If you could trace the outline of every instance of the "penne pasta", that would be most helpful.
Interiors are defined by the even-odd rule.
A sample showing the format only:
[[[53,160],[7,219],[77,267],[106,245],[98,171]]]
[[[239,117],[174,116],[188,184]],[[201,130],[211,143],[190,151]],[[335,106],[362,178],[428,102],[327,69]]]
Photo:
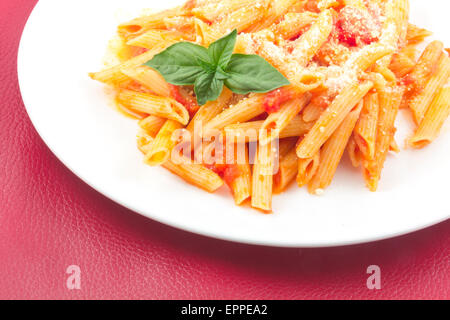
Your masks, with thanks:
[[[171,91],[169,85],[159,73],[152,69],[146,66],[137,67],[125,69],[121,69],[121,72],[130,78],[134,80],[143,85],[154,93],[158,95],[163,97],[167,97],[171,96]]]
[[[378,94],[375,92],[371,92],[366,95],[364,99],[363,107],[359,118],[356,125],[354,133],[354,141],[357,145],[359,150],[363,155],[367,159],[373,159],[375,155],[375,147],[377,127],[378,118],[379,110],[379,105]]]
[[[330,10],[324,10],[318,17],[315,23],[313,23],[309,30],[302,35],[296,42],[293,49],[292,55],[294,59],[299,65],[303,67],[307,65],[325,42],[331,33],[333,26],[333,17]]]
[[[307,12],[303,12],[299,13],[287,13],[282,21],[272,27],[271,30],[276,36],[281,36],[282,38],[287,40],[295,38],[302,34],[305,30],[305,29],[310,27],[317,19],[318,15],[313,13]]]
[[[279,167],[278,173],[273,176],[273,193],[278,194],[283,192],[296,178],[298,174],[298,159],[295,152],[295,148],[291,148],[291,149],[285,156],[281,157]]]
[[[205,133],[212,130],[222,130],[226,126],[234,123],[245,122],[254,118],[260,115],[265,112],[263,105],[264,99],[264,95],[260,94],[256,94],[242,100],[237,104],[228,108],[219,114],[206,124],[204,128]]]
[[[354,136],[352,136],[349,140],[347,147],[348,154],[352,165],[353,167],[357,168],[361,165],[363,157],[362,153],[358,146],[358,145],[355,140]]]
[[[321,151],[320,163],[316,173],[311,181],[309,182],[308,187],[309,192],[313,194],[320,195],[331,183],[340,161],[359,117],[363,104],[361,101],[357,107],[348,114],[345,119],[339,127],[325,144]]]
[[[412,98],[423,90],[423,88],[428,80],[435,69],[440,57],[441,57],[443,48],[444,46],[442,42],[438,41],[433,41],[426,47],[413,69],[406,77],[404,81],[406,86],[406,90],[404,98],[402,104],[407,106]]]
[[[248,28],[253,24],[258,21],[262,19],[267,6],[267,1],[263,1],[259,2],[259,5],[253,6],[247,6],[237,10],[231,12],[220,21],[218,23],[216,27],[222,34],[227,33],[236,28],[238,32],[242,32]]]
[[[410,23],[408,25],[406,39],[408,44],[414,44],[419,43],[423,41],[428,37],[432,35],[432,32],[429,31],[425,29],[417,27],[417,26]]]
[[[409,57],[405,54],[401,53],[398,53],[393,55],[392,60],[390,64],[389,69],[394,73],[397,78],[402,78],[413,70],[415,66],[415,62]]]
[[[184,14],[184,8],[180,7],[175,8],[158,13],[137,18],[125,23],[121,24],[118,28],[118,32],[123,38],[128,39],[135,37],[150,29],[156,29],[165,27],[164,20],[165,18],[172,17]]]
[[[107,84],[114,85],[119,85],[130,79],[121,71],[128,69],[140,66],[153,58],[157,54],[164,50],[167,44],[163,44],[154,47],[150,50],[123,63],[96,73],[91,73],[90,76],[93,79]]]
[[[450,58],[446,54],[442,53],[436,65],[437,69],[430,77],[427,81],[423,89],[419,92],[414,95],[409,102],[409,107],[413,113],[414,119],[417,125],[420,125],[427,110],[435,95],[437,90],[446,84],[448,79],[450,75]]]
[[[380,104],[380,109],[377,130],[377,138],[375,148],[375,158],[370,160],[365,159],[363,162],[364,167],[363,171],[367,186],[372,191],[376,191],[378,187],[378,184],[385,161],[396,130],[394,125],[404,91],[404,88],[400,87],[387,87],[383,92],[379,92]]]
[[[258,147],[255,163],[253,167],[252,188],[252,194],[251,203],[253,208],[259,209],[268,212],[272,211],[272,201],[273,179],[274,162],[273,153],[273,149],[272,142],[268,144],[259,144]]]
[[[252,194],[251,190],[252,186],[252,173],[248,155],[248,149],[246,145],[245,145],[243,150],[245,154],[245,159],[244,163],[239,163],[234,165],[235,175],[229,184],[229,186],[232,192],[236,205],[240,205],[250,198]],[[239,158],[235,155],[235,161]]]
[[[423,148],[437,138],[443,125],[450,114],[450,87],[444,87],[438,91],[418,128],[412,137],[408,139],[407,144],[409,147],[416,148]]]
[[[134,38],[128,41],[126,45],[150,49],[156,46],[166,43],[167,46],[174,43],[178,41],[185,40],[183,38],[183,34],[175,31],[157,30],[149,30],[141,35]]]
[[[309,158],[302,159],[298,159],[298,174],[296,179],[297,183],[300,188],[306,185],[312,180],[316,173],[319,167],[321,159],[320,158],[320,149],[313,157]]]
[[[216,191],[225,184],[222,179],[214,172],[201,165],[189,163],[190,159],[184,159],[180,164],[176,164],[169,160],[165,162],[162,166],[187,182],[193,185],[203,189],[211,193]],[[153,138],[146,133],[138,135],[138,147],[143,154],[147,154],[152,146]]]
[[[324,110],[323,108],[319,106],[314,103],[310,103],[302,112],[302,116],[304,121],[307,122],[312,122],[318,120]]]
[[[175,146],[177,142],[173,137],[176,130],[181,129],[182,125],[178,122],[171,120],[167,120],[158,133],[155,138],[152,144],[145,157],[145,162],[151,166],[155,166],[160,165],[164,163],[170,158],[172,150]]]
[[[324,111],[324,112],[297,147],[297,156],[302,159],[313,157],[339,126],[353,108],[367,93],[373,86],[372,82],[367,81],[362,83],[354,83],[344,89],[341,94],[337,96],[328,109]]]
[[[163,164],[163,167],[175,174],[184,180],[189,183],[205,190],[208,192],[212,193],[216,191],[223,186],[224,182],[218,175],[211,170],[206,168],[199,164],[180,164],[178,165],[169,160]],[[187,158],[186,162],[190,160]]]
[[[155,137],[166,122],[166,119],[151,115],[139,121],[139,126],[149,134],[150,136]]]
[[[189,114],[185,107],[173,99],[171,98],[162,97],[149,94],[141,93],[128,90],[121,90],[117,98],[119,102],[127,106],[133,110],[173,120],[185,125],[187,125],[189,121]]]
[[[225,134],[228,139],[232,139],[236,141],[240,141],[242,143],[254,142],[259,140],[261,129],[265,121],[254,121],[248,122],[235,124],[227,126],[224,129]],[[289,123],[279,134],[279,139],[295,137],[299,137],[303,135],[309,131],[313,125],[312,123],[308,123],[303,120],[300,116],[296,116]]]
[[[224,0],[219,4],[215,1],[205,4],[207,5],[197,7],[192,10],[192,13],[198,18],[212,22],[220,18],[223,13],[233,12],[244,7],[254,4],[255,0]]]
[[[279,111],[270,114],[261,127],[259,141],[260,143],[265,144],[269,143],[276,138],[279,137],[280,133],[286,128],[295,116],[299,114],[302,109],[306,106],[310,99],[310,95],[304,94],[299,98],[289,101],[282,105]]]

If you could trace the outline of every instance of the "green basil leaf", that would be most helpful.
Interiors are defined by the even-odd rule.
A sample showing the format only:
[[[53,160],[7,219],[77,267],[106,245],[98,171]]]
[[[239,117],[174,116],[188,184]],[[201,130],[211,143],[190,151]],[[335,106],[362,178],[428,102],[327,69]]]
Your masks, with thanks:
[[[171,46],[159,54],[155,55],[153,59],[147,62],[146,65],[158,71],[164,78],[168,82],[175,85],[193,85],[199,76],[205,73],[203,67],[199,65],[198,60],[200,59],[204,61],[210,61],[207,49],[199,45],[187,42],[181,42]]]
[[[275,68],[269,63],[261,57],[257,55],[234,54],[231,59],[225,71],[230,77],[225,80],[225,84],[232,92],[240,94],[246,94],[252,92],[259,93],[263,93],[271,91],[290,84],[290,82]]]
[[[216,66],[220,66],[223,70],[226,68],[232,56],[235,47],[237,36],[237,31],[236,29],[228,35],[220,39],[213,43],[209,46],[208,51],[210,57]]]
[[[199,58],[197,58],[197,62],[203,69],[206,73],[215,73],[216,71],[216,66],[208,61],[205,61]]]
[[[197,99],[197,101],[200,106],[204,104],[209,101],[213,101],[217,100],[223,89],[224,81],[217,79],[215,74],[203,74],[197,78],[194,89]]]
[[[230,76],[230,75],[223,70],[220,66],[218,66],[216,72],[216,78],[220,80],[225,80],[231,77]]]

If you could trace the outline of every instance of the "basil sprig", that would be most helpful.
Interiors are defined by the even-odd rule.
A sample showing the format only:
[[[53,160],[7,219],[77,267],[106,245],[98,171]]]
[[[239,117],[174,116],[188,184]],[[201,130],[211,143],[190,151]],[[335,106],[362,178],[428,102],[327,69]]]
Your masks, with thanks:
[[[216,101],[223,89],[224,85],[237,94],[246,94],[251,92],[264,93],[291,84],[282,74],[263,58],[257,55],[233,54],[237,38],[237,30],[211,44],[208,49],[199,45],[188,42],[176,43],[165,50],[146,63],[146,65],[158,71],[168,83],[175,85],[193,85],[198,104],[203,106],[207,101]]]

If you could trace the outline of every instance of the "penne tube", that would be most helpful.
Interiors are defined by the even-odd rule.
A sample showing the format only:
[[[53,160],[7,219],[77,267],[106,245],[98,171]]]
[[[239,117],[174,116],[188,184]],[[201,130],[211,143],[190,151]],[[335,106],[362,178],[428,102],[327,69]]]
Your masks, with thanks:
[[[211,193],[214,192],[224,185],[224,181],[214,172],[199,164],[192,164],[190,159],[183,159],[180,164],[175,164],[169,158],[162,166],[189,183],[205,190]],[[145,156],[151,149],[154,139],[146,133],[141,133],[138,137],[137,141],[139,149]]]
[[[295,38],[302,34],[306,28],[310,27],[317,19],[318,15],[314,13],[308,12],[304,12],[300,13],[287,13],[282,21],[272,27],[271,30],[276,36],[280,36],[287,40]]]
[[[305,122],[311,122],[315,121],[320,118],[320,116],[324,110],[323,108],[313,103],[310,103],[302,112],[302,117]]]
[[[141,35],[128,41],[126,45],[150,49],[154,47],[162,44],[166,42],[168,46],[178,41],[183,40],[183,36],[180,32],[163,30],[149,30]]]
[[[270,5],[266,11],[264,17],[256,23],[251,25],[250,27],[246,29],[247,32],[251,32],[255,33],[262,30],[266,30],[276,23],[279,19],[280,20],[289,9],[297,0],[270,0]]]
[[[280,139],[278,147],[278,152],[274,154],[276,158],[281,159],[287,155],[294,147],[295,150],[296,141],[298,141],[294,138],[283,138],[285,139]]]
[[[208,46],[215,41],[221,38],[222,34],[220,30],[217,29],[212,27],[203,21],[199,19],[195,18],[194,21],[194,25],[195,31],[197,38],[202,40],[201,41],[202,45],[207,46]]]
[[[417,26],[410,23],[408,25],[406,39],[408,44],[414,44],[423,42],[426,38],[432,35],[432,32],[429,31],[425,29],[417,27]]]
[[[208,131],[217,130],[222,130],[226,126],[235,123],[245,122],[254,118],[260,115],[266,111],[263,106],[265,95],[261,94],[252,94],[249,98],[245,98],[237,103],[236,105],[230,107],[219,114],[206,124],[204,128],[204,133],[208,133]]]
[[[268,212],[272,211],[272,199],[273,181],[274,159],[272,142],[268,144],[258,144],[258,148],[255,163],[253,167],[252,188],[252,194],[251,203],[253,208],[259,209]]]
[[[370,160],[365,159],[363,162],[363,171],[367,187],[372,191],[376,191],[378,187],[378,184],[381,174],[391,143],[396,131],[395,126],[395,120],[398,113],[400,103],[405,89],[401,87],[387,87],[383,92],[379,92],[380,108],[377,130],[377,136],[375,148],[375,155],[374,159]]]
[[[389,67],[390,71],[391,69],[397,78],[401,78],[408,74],[414,69],[415,65],[415,63],[411,58],[404,54],[400,53],[397,53],[393,55],[391,63]]]
[[[352,136],[349,140],[347,148],[348,153],[352,166],[356,168],[360,166],[362,162],[363,156],[354,138],[354,136]]]
[[[321,151],[321,157],[319,167],[317,172],[309,183],[308,186],[308,191],[312,194],[321,195],[326,188],[330,185],[337,169],[339,163],[342,157],[360,114],[363,104],[361,101],[356,108],[347,115],[345,119],[339,127],[325,144]]]
[[[324,10],[318,17],[316,22],[311,26],[309,30],[302,35],[296,42],[292,53],[292,57],[297,61],[299,65],[303,67],[307,66],[312,59],[322,46],[328,38],[333,28],[333,18],[332,14],[330,10]]]
[[[339,1],[335,0],[319,0],[317,6],[318,9],[322,11],[326,9],[327,9],[339,6],[340,5]],[[345,5],[350,5],[352,4],[345,3]],[[361,0],[357,0],[359,1]]]
[[[246,30],[248,28],[253,24],[262,19],[267,6],[267,1],[262,1],[259,6],[247,6],[232,12],[231,12],[220,21],[218,23],[216,27],[222,34],[222,35],[228,33],[236,28],[239,33]]]
[[[298,174],[296,180],[299,187],[301,188],[309,183],[315,175],[319,167],[321,159],[320,158],[321,154],[320,149],[313,157],[304,159],[298,159]]]
[[[174,17],[170,17],[164,18],[163,22],[164,20],[165,29],[178,32],[183,34],[183,37],[187,40],[196,40],[191,35],[193,34],[195,27],[194,17],[190,16],[176,16]]]
[[[139,126],[149,134],[150,136],[155,137],[163,126],[167,120],[166,119],[151,115],[139,121]]]
[[[179,122],[171,120],[167,120],[158,133],[153,142],[145,157],[145,161],[148,165],[155,166],[160,165],[164,163],[170,159],[171,153],[177,142],[173,137],[176,130],[184,128]]]
[[[118,32],[122,37],[126,39],[130,39],[135,37],[150,29],[161,29],[165,27],[164,20],[165,18],[177,16],[184,14],[184,9],[181,7],[176,7],[176,8],[163,11],[163,12],[158,13],[137,18],[125,23],[121,24],[118,28]]]
[[[211,2],[207,4],[193,9],[192,12],[198,18],[212,22],[220,18],[220,17],[224,12],[227,13],[236,11],[244,7],[254,4],[255,0],[224,0],[219,4],[215,2]]]
[[[446,54],[442,53],[437,63],[436,68],[436,72],[433,73],[426,83],[423,89],[410,100],[409,104],[409,108],[412,110],[414,119],[417,125],[420,125],[426,112],[436,93],[436,92],[446,84],[450,75],[450,58]]]
[[[420,125],[412,137],[407,140],[407,145],[412,148],[422,148],[428,145],[438,137],[442,127],[450,114],[450,87],[444,87],[438,91],[423,119]]]
[[[393,2],[404,1],[402,0],[395,0],[385,3],[385,12],[386,16],[383,25],[382,34],[380,39],[380,43],[390,48],[394,51],[382,58],[376,63],[375,70],[383,74],[383,70],[387,69],[391,61],[393,52],[399,48],[399,43],[400,35],[398,23],[396,16],[395,10],[396,3]]]
[[[400,148],[397,143],[394,137],[391,141],[389,148],[389,151],[396,153],[399,153],[401,151]]]
[[[229,186],[232,192],[236,205],[240,205],[242,204],[251,197],[252,180],[252,176],[251,167],[249,163],[248,150],[246,144],[244,149],[245,155],[245,163],[239,163],[239,157],[237,155],[235,161],[238,162],[235,166],[236,173],[234,174],[236,175],[229,184]]]
[[[376,138],[378,117],[379,109],[379,105],[378,94],[375,92],[369,92],[364,98],[364,102],[360,117],[356,125],[354,132],[354,140],[358,147],[358,148],[366,159],[373,159],[375,155],[375,144]]]
[[[411,99],[421,91],[432,74],[435,69],[440,58],[442,54],[444,46],[442,42],[438,41],[433,41],[426,47],[410,74],[408,74],[405,80],[406,84],[406,90],[402,105],[407,106]]]
[[[229,139],[233,139],[242,143],[254,142],[259,140],[259,133],[265,121],[254,121],[248,122],[235,124],[227,126],[223,129],[228,140]],[[300,137],[306,133],[312,128],[313,124],[305,122],[300,116],[297,116],[280,132],[279,137],[281,139],[295,137]]]
[[[436,66],[442,54],[444,48],[444,44],[439,41],[433,41],[424,50],[411,73],[408,76],[408,82],[410,82],[407,88],[407,93],[414,90],[414,87],[419,87],[423,86],[426,81],[432,73]]]
[[[403,54],[410,58],[411,60],[416,61],[417,59],[417,52],[418,54],[417,46],[414,44],[410,44],[400,49],[399,53]]]
[[[282,192],[294,181],[297,176],[298,172],[298,158],[296,155],[295,148],[291,148],[290,152],[285,155],[281,157],[278,172],[273,177],[273,193],[278,194]]]
[[[406,44],[406,40],[408,28],[409,22],[408,24],[410,8],[409,0],[393,0],[386,3],[386,13],[388,21],[392,20],[395,24],[397,28],[398,36],[398,41],[401,48]]]
[[[364,3],[363,0],[343,0],[345,6],[350,6],[358,8],[366,8]]]
[[[356,82],[346,87],[334,100],[331,104],[324,112],[297,147],[297,156],[300,158],[310,158],[314,156],[328,139],[340,125],[347,115],[355,106],[367,93],[373,86],[373,82],[367,81],[362,83]]]
[[[186,128],[186,130],[190,133],[191,137],[191,147],[194,152],[194,155],[196,159],[203,153],[203,149],[202,138],[204,130],[204,126],[212,119],[222,112],[232,99],[233,95],[231,91],[224,87],[224,90],[216,101],[208,101],[205,105],[201,106]]]
[[[204,105],[200,107],[200,108],[190,122],[186,129],[192,133],[194,133],[194,128],[196,123],[201,123],[202,127],[206,124],[211,120],[222,112],[231,100],[233,96],[233,94],[229,89],[225,88],[216,101],[209,101]]]
[[[199,164],[190,163],[188,164],[175,164],[169,160],[163,164],[163,167],[175,174],[184,180],[189,183],[205,190],[208,192],[212,193],[216,191],[223,186],[224,182],[215,172]],[[190,161],[188,158],[186,161]]]
[[[117,98],[119,102],[125,105],[134,111],[141,112],[173,120],[185,125],[187,125],[189,121],[189,114],[186,108],[181,104],[171,98],[161,97],[149,94],[136,92],[128,90],[121,90],[118,95]]]
[[[344,69],[351,69],[359,71],[365,71],[381,59],[393,53],[395,48],[379,43],[374,43],[367,46],[352,55],[344,65]]]
[[[270,114],[264,122],[261,128],[260,132],[259,143],[266,144],[280,136],[281,131],[283,131],[292,120],[296,116],[297,116],[310,100],[310,94],[305,94],[300,97],[287,102],[282,105],[279,111]]]
[[[147,132],[145,130],[141,130],[138,134],[137,137],[137,144],[138,148],[144,155],[149,151],[154,140],[154,136],[152,136]]]
[[[159,73],[151,68],[146,66],[140,66],[132,68],[125,69],[121,69],[121,72],[130,78],[134,80],[143,85],[154,93],[160,96],[167,97],[171,97],[171,91],[169,85]]]
[[[95,80],[108,84],[113,85],[119,85],[125,82],[130,79],[130,78],[123,73],[122,70],[126,70],[132,68],[138,67],[152,59],[155,55],[159,53],[165,49],[167,44],[163,44],[154,47],[150,50],[127,61],[114,67],[108,68],[102,71],[94,73],[90,73],[90,77]]]

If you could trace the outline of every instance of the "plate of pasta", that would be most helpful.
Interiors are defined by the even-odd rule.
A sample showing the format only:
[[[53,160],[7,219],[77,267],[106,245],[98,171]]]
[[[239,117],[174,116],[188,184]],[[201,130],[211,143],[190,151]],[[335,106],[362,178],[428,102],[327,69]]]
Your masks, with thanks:
[[[46,0],[38,3],[27,23],[21,42],[18,60],[19,83],[28,114],[41,137],[62,162],[89,185],[116,202],[147,217],[184,230],[216,238],[252,244],[292,247],[336,246],[379,240],[419,230],[449,218],[447,183],[450,177],[450,88],[449,42],[447,14],[450,4],[443,0],[209,0],[126,1],[120,0],[69,1]]]

